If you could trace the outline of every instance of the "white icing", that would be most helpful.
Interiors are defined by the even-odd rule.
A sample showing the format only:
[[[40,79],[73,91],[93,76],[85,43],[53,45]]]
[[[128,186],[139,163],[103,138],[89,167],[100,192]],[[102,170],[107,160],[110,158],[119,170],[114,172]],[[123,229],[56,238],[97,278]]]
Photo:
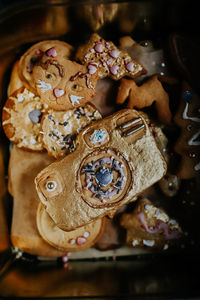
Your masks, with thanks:
[[[133,247],[139,244],[138,240],[134,240],[133,239],[132,244]]]
[[[84,232],[83,236],[86,238],[89,237],[89,232]]]
[[[188,114],[189,103],[186,102],[186,104],[183,114],[183,119],[187,119],[191,120],[195,122],[200,122],[200,118],[194,117],[189,117]]]
[[[104,141],[107,135],[106,131],[102,130],[94,130],[94,131],[90,136],[90,142],[93,144],[100,143]]]
[[[24,98],[20,93],[17,98],[18,102],[23,102]]]
[[[82,97],[74,95],[70,95],[70,99],[73,106],[76,104],[74,103],[80,104],[79,100],[85,98],[83,97]]]
[[[36,139],[35,138],[31,138],[30,140],[31,144],[36,144]]]
[[[200,134],[200,130],[198,130],[191,138],[188,142],[189,145],[192,146],[199,146],[200,145],[200,141],[198,141],[196,140]]]
[[[150,247],[154,246],[155,242],[154,240],[143,240],[143,244],[149,247]]]
[[[194,171],[199,171],[200,169],[200,161],[199,163],[195,165],[194,169],[196,170]]]
[[[52,87],[50,83],[47,83],[43,81],[39,80],[38,81],[39,84],[37,84],[37,87],[41,89],[42,93],[46,92],[47,91],[52,89]]]

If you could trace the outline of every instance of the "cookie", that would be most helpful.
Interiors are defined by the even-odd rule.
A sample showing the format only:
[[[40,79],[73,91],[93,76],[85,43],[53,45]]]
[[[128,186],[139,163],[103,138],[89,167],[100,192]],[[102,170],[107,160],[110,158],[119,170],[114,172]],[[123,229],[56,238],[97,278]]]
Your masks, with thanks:
[[[177,124],[180,129],[180,134],[174,147],[174,151],[180,155],[181,160],[176,175],[183,179],[187,179],[192,178],[198,176],[200,169],[200,143],[199,139],[200,135],[200,100],[199,96],[191,87],[187,82],[183,82],[180,104],[178,109],[175,115],[174,120],[175,124]]]
[[[8,93],[7,91],[8,97],[12,95],[15,91],[23,87],[23,84],[19,77],[18,67],[19,63],[19,61],[18,61],[16,62],[15,62],[14,66],[13,66],[10,78],[10,80],[8,88]]]
[[[108,76],[115,80],[118,80],[123,77],[126,76],[134,78],[146,72],[142,65],[131,58],[128,53],[117,48],[111,41],[108,42],[98,35],[99,34],[93,33],[89,41],[84,45],[79,47],[76,53],[76,59],[82,63],[82,64],[86,65],[90,73],[94,73],[97,69],[99,78],[103,78]]]
[[[41,122],[41,131],[40,131],[44,147],[52,157],[59,158],[64,156],[75,150],[75,143],[76,135],[84,128],[89,124],[101,118],[101,115],[98,111],[94,106],[90,104],[86,104],[85,106],[81,106],[67,111],[60,111],[50,110],[43,115]]]
[[[53,159],[49,157],[47,153],[28,152],[18,148],[14,145],[12,149],[9,164],[9,180],[12,187],[12,192],[14,200],[13,203],[13,212],[11,228],[11,241],[14,247],[16,247],[23,251],[33,255],[53,257],[61,257],[65,252],[60,251],[51,246],[42,239],[38,232],[36,221],[37,210],[39,202],[35,188],[34,182],[34,178],[39,171],[54,161]]]
[[[170,124],[172,115],[169,106],[169,97],[159,80],[157,75],[153,75],[148,81],[144,83],[140,86],[137,86],[134,80],[130,80],[124,79],[121,80],[116,101],[117,104],[123,104],[128,97],[127,108],[136,108],[141,109],[150,106],[155,102],[155,106],[157,113],[159,121],[162,123]]]
[[[32,76],[33,67],[40,61],[43,55],[47,52],[47,54],[50,52],[51,57],[53,58],[52,53],[53,52],[64,57],[68,60],[70,58],[73,52],[73,47],[67,43],[62,41],[56,40],[46,40],[39,42],[30,47],[21,57],[18,64],[18,73],[19,77],[23,84],[24,85],[29,89],[31,88],[36,92],[35,88],[35,84],[34,80]],[[51,50],[55,47],[56,45],[56,50]]]
[[[19,69],[22,69],[25,73],[24,77],[33,90],[40,96],[42,102],[46,108],[51,108],[57,110],[67,110],[84,104],[92,100],[95,94],[95,88],[98,77],[97,70],[94,72],[90,72],[87,67],[72,61],[68,59],[69,50],[67,45],[65,52],[57,41],[51,41],[51,44],[43,42],[44,47],[34,46],[34,54],[36,50],[36,58],[33,59],[33,49],[29,50],[27,54],[22,57],[19,64]],[[35,63],[30,63],[31,58]]]
[[[92,247],[99,238],[104,230],[104,226],[105,220],[103,219],[99,219],[89,224],[69,232],[63,230],[57,227],[44,208],[41,203],[38,208],[37,215],[37,227],[42,238],[48,243],[54,247],[61,251],[70,252],[81,251]]]
[[[146,198],[141,198],[138,202],[133,212],[131,213],[127,213],[122,215],[120,221],[120,225],[127,230],[126,241],[127,245],[134,248],[143,247],[163,249],[168,249],[169,245],[176,241],[181,237],[182,231],[179,225],[176,220],[170,218],[166,212],[161,208],[155,206]]]
[[[119,207],[133,200],[133,197],[137,195],[163,177],[166,171],[166,164],[149,129],[149,127],[142,115],[137,111],[129,109],[125,109],[96,122],[80,132],[76,139],[76,150],[62,159],[53,163],[38,174],[35,181],[38,195],[44,205],[46,210],[52,218],[56,225],[63,230],[70,231],[89,223],[96,219],[115,212]]]
[[[7,100],[4,106],[2,116],[2,123],[4,131],[9,140],[14,143],[20,148],[35,151],[43,151],[43,146],[41,141],[40,132],[40,122],[43,111],[43,106],[40,101],[39,97],[23,87],[13,93]]]
[[[158,183],[159,187],[165,196],[171,197],[175,196],[178,192],[180,188],[181,183],[181,179],[177,176],[168,172],[167,173]]]

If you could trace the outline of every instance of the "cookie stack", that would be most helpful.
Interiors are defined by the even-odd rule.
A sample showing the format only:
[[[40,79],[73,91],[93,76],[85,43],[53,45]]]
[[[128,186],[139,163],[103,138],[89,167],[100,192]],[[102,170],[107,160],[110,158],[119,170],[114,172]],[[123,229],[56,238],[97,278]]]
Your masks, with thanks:
[[[30,254],[46,256],[61,256],[68,252],[79,251],[92,247],[100,237],[104,230],[106,216],[113,217],[119,208],[129,203],[137,200],[137,196],[165,176],[167,168],[165,159],[159,148],[159,143],[153,134],[149,119],[143,112],[133,109],[133,107],[143,108],[152,104],[155,99],[159,118],[165,123],[170,122],[169,98],[158,78],[154,77],[147,82],[144,87],[136,87],[133,79],[145,73],[143,66],[129,56],[127,52],[119,49],[111,42],[107,42],[97,34],[93,34],[87,44],[79,47],[76,51],[71,45],[58,40],[42,41],[29,48],[15,64],[12,71],[8,93],[8,98],[3,109],[2,122],[5,133],[9,139],[14,145],[11,151],[9,166],[9,191],[14,199],[11,239],[14,246]],[[117,100],[118,104],[124,102],[130,92],[129,108],[120,110],[104,118],[92,102],[95,96],[97,81],[107,77],[116,80],[127,77],[121,80]],[[167,234],[164,226],[159,225],[157,231]],[[177,239],[178,234],[172,234],[173,226],[167,233]],[[122,222],[122,226],[126,227],[126,222]]]

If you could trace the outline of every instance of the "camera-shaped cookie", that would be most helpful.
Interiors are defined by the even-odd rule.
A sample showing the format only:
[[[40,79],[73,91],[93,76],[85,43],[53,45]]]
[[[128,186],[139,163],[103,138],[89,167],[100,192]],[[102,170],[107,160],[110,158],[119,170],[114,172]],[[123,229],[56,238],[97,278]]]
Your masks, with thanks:
[[[134,197],[163,177],[166,171],[166,164],[149,129],[146,118],[140,112],[130,109],[125,109],[96,122],[79,133],[76,140],[76,150],[63,159],[53,163],[39,173],[35,181],[38,194],[47,211],[58,227],[64,230],[69,231],[89,223],[98,218],[108,215],[113,215],[118,208],[126,203],[133,201]]]

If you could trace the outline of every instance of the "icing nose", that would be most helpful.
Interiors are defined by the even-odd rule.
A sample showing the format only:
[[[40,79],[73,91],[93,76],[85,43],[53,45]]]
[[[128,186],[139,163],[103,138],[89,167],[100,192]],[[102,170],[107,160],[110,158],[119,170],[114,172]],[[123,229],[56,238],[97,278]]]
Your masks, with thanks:
[[[64,95],[65,91],[63,89],[55,88],[53,91],[55,97],[58,98]]]

